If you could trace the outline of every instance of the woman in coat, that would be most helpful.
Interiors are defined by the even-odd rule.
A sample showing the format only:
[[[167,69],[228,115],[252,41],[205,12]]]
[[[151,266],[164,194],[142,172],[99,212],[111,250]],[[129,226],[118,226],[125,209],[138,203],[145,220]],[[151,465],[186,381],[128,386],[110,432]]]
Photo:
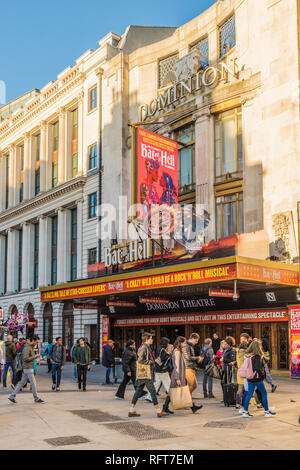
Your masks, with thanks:
[[[154,385],[154,375],[155,363],[151,347],[153,343],[153,336],[149,333],[144,333],[142,336],[142,345],[138,352],[138,362],[141,364],[150,365],[151,379],[145,379],[137,380],[136,383],[137,387],[131,403],[131,406],[127,417],[134,417],[141,416],[134,410],[135,406],[143,391],[145,386],[146,386],[151,395],[152,401],[156,410],[157,417],[167,416],[167,413],[163,411],[160,407],[158,403],[157,397]]]
[[[244,403],[245,393],[244,383],[244,379],[240,377],[239,373],[237,371],[237,377],[238,391],[237,395],[236,408],[241,410],[242,411]],[[245,353],[245,352],[247,348],[247,344],[244,342],[242,342],[237,350],[236,355],[236,360],[237,368],[240,368],[244,361]]]
[[[123,353],[122,359],[122,363],[124,375],[123,380],[119,387],[115,397],[117,399],[124,399],[125,391],[127,384],[131,381],[136,389],[135,381],[136,383],[136,364],[137,358],[135,340],[129,340],[126,345],[126,347]]]

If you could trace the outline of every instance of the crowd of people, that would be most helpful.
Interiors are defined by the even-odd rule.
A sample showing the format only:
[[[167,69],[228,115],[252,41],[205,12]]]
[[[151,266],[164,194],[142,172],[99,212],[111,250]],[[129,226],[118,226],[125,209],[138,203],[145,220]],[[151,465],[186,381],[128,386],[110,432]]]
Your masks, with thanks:
[[[188,340],[180,335],[172,345],[167,337],[161,337],[158,349],[154,351],[152,334],[144,332],[142,336],[142,343],[138,350],[133,339],[128,341],[122,357],[123,379],[114,397],[119,400],[124,400],[126,387],[131,380],[135,390],[128,413],[129,417],[141,416],[136,410],[136,405],[139,399],[152,403],[159,418],[175,413],[170,407],[172,403],[172,389],[187,387],[191,398],[191,411],[196,414],[204,405],[193,401],[193,394],[198,386],[196,371],[203,369],[203,397],[209,399],[215,398],[213,392],[214,380],[219,379],[223,392],[223,404],[233,405],[244,418],[252,417],[249,411],[250,400],[265,411],[265,417],[271,417],[276,414],[273,408],[269,408],[267,391],[263,381],[265,381],[271,386],[271,392],[275,392],[277,386],[273,382],[268,365],[270,357],[264,342],[256,338],[252,339],[247,333],[241,333],[238,346],[234,338],[228,336],[222,341],[215,332],[212,338],[205,338],[202,348],[198,346],[201,339],[197,333],[192,333]],[[12,403],[16,403],[15,397],[29,382],[35,403],[45,403],[38,397],[35,377],[37,361],[41,356],[47,358],[48,371],[52,376],[52,390],[59,392],[62,374],[66,359],[66,350],[61,337],[57,337],[54,343],[49,343],[40,354],[38,347],[39,339],[37,335],[29,339],[14,340],[10,334],[1,351],[5,357],[2,382],[4,388],[7,387],[7,374],[10,369],[12,373],[12,391],[8,398]],[[72,348],[71,355],[74,366],[74,376],[77,380],[79,390],[86,391],[87,375],[91,365],[91,348],[86,338],[81,337]],[[102,363],[106,368],[106,384],[111,384],[111,371],[115,364],[114,351],[114,341],[109,340],[103,351]],[[157,402],[161,386],[165,389],[166,396],[162,406]],[[139,377],[137,370],[141,365],[150,372],[146,376]],[[215,369],[213,375],[211,372],[213,364]]]

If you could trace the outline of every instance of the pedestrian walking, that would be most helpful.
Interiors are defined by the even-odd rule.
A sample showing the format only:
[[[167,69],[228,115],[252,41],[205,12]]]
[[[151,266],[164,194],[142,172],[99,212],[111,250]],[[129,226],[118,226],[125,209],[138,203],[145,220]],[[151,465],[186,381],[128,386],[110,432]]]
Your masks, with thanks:
[[[240,410],[240,413],[242,413],[244,409],[244,401],[246,394],[244,382],[245,378],[241,378],[237,370],[237,378],[238,390],[236,404],[236,409]],[[244,362],[245,352],[247,348],[247,344],[245,341],[241,342],[238,349],[236,353],[236,358],[237,368],[239,369],[242,365]]]
[[[124,375],[123,379],[116,393],[115,398],[118,399],[124,399],[125,391],[127,385],[131,380],[136,390],[136,364],[137,358],[136,349],[136,345],[134,340],[128,340],[126,346],[122,356],[122,364]]]
[[[153,343],[153,336],[149,333],[143,333],[142,338],[142,345],[139,349],[138,354],[138,364],[150,366],[150,379],[138,379],[136,382],[137,386],[136,390],[132,399],[131,406],[129,410],[128,417],[134,417],[141,416],[135,410],[135,406],[140,396],[141,396],[145,386],[151,394],[152,401],[157,413],[157,417],[167,416],[167,413],[160,408],[158,402],[154,385],[154,372],[155,364],[151,347]]]
[[[74,345],[72,347],[70,351],[70,354],[72,363],[74,363],[73,373],[75,381],[77,378],[77,370],[74,360],[74,351],[77,346],[79,346],[79,338]]]
[[[213,351],[215,355],[216,355],[220,348],[221,342],[221,340],[216,332],[214,334],[213,332],[212,347]]]
[[[77,367],[78,389],[81,390],[81,383],[83,387],[83,391],[86,391],[86,383],[87,373],[90,369],[91,357],[91,351],[89,347],[85,343],[85,338],[79,338],[79,345],[75,348],[73,353],[74,357],[74,361]]]
[[[22,377],[23,373],[23,363],[22,358],[23,350],[26,344],[26,340],[24,338],[20,338],[20,345],[18,349],[17,347],[15,360],[14,364],[15,370],[15,379],[11,385],[12,389],[16,389],[15,388],[20,381]]]
[[[270,373],[269,366],[270,358],[270,354],[266,340],[262,339],[261,338],[262,348],[262,349],[264,353],[264,358],[266,377],[266,382],[271,385],[271,392],[273,393],[276,391],[277,387],[277,385],[273,383],[273,380]]]
[[[12,383],[14,383],[15,377],[15,373],[14,362],[16,355],[16,346],[13,340],[13,336],[12,335],[8,335],[7,340],[5,343],[5,362],[3,376],[3,387],[6,388],[7,386],[7,373],[10,368],[13,374],[12,380]]]
[[[38,336],[34,335],[25,345],[22,355],[23,368],[23,372],[21,380],[13,391],[8,398],[12,403],[16,403],[15,397],[20,390],[27,384],[27,381],[29,381],[31,385],[31,388],[35,403],[44,403],[44,401],[38,397],[37,393],[37,389],[36,382],[33,370],[34,365],[34,361],[37,357],[34,352],[34,349],[37,345],[39,340]]]
[[[189,338],[189,340],[185,342],[185,345],[182,350],[185,363],[186,379],[190,390],[191,396],[194,390],[198,387],[198,383],[196,377],[196,365],[204,359],[199,356],[195,356],[194,347],[199,342],[200,336],[196,333],[192,333]],[[193,407],[195,412],[203,407],[202,404],[196,406],[193,401]]]
[[[113,384],[110,380],[111,369],[112,369],[115,363],[114,356],[114,341],[112,340],[108,340],[108,344],[104,345],[102,363],[105,368],[106,366],[106,384]]]
[[[224,373],[223,377],[223,383],[227,384],[232,382],[233,376],[233,367],[235,363],[235,352],[233,348],[233,344],[232,337],[226,337],[223,344],[222,360],[222,364]]]
[[[53,348],[52,340],[49,340],[49,342],[44,349],[44,351],[42,353],[42,357],[43,359],[46,355],[47,360],[48,372],[49,374],[52,370],[52,366],[50,358],[51,354],[52,346]]]
[[[203,358],[203,362],[202,360],[204,366],[210,365],[214,360],[214,351],[212,345],[212,341],[210,338],[206,338],[204,342],[204,346],[202,350]],[[208,399],[215,398],[213,394],[213,377],[207,376],[207,375],[204,368],[203,375],[203,390],[204,398],[210,398]],[[207,384],[208,386],[208,392],[207,389]]]
[[[63,368],[64,370],[64,365],[66,357],[66,351],[62,341],[62,337],[57,337],[56,342],[53,346],[51,350],[50,358],[52,369],[52,390],[58,392],[60,391],[61,375]]]
[[[257,339],[253,339],[253,340],[247,349],[245,354],[247,359],[248,357],[251,362],[251,367],[254,374],[252,378],[247,377],[248,387],[248,391],[245,400],[244,412],[242,415],[243,417],[248,418],[252,416],[248,411],[249,403],[255,389],[256,388],[260,391],[261,395],[262,402],[265,412],[265,417],[267,418],[275,416],[277,414],[269,408],[268,403],[267,392],[263,382],[265,378],[265,371],[263,357],[264,359],[264,354],[261,346],[261,342]]]
[[[154,385],[156,393],[160,390],[161,386],[164,386],[166,393],[169,394],[170,384],[171,383],[170,374],[168,370],[168,363],[171,358],[171,353],[173,350],[173,346],[170,345],[170,341],[167,337],[162,337],[157,351],[157,356],[155,360],[155,376]],[[168,413],[173,414],[169,409],[170,398],[168,394],[165,403],[162,410]],[[149,392],[145,399],[147,401],[153,403]]]

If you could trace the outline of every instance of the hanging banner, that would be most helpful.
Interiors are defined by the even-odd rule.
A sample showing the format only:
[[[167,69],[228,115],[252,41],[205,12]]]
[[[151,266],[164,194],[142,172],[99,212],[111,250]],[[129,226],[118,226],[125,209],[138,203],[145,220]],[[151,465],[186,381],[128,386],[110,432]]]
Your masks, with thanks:
[[[106,306],[111,307],[136,307],[136,303],[134,302],[118,300],[115,300],[111,301],[107,300],[106,302]]]
[[[140,303],[153,304],[166,305],[170,304],[170,300],[165,298],[157,297],[141,297],[140,295],[139,300]]]
[[[106,344],[108,343],[109,325],[109,320],[108,316],[102,316],[102,347]]]
[[[295,306],[289,306],[290,318],[290,345],[291,367],[291,378],[300,378],[300,304]]]
[[[230,289],[212,288],[210,288],[209,291],[209,296],[214,297],[221,297],[232,298],[234,294],[234,290]],[[241,297],[240,296],[238,290],[236,294],[237,298]]]
[[[136,128],[136,149],[134,157],[135,189],[134,201],[141,205],[143,209],[138,215],[139,218],[145,220],[149,214],[150,207],[154,205],[164,205],[172,206],[178,203],[178,144],[174,141],[141,128]]]

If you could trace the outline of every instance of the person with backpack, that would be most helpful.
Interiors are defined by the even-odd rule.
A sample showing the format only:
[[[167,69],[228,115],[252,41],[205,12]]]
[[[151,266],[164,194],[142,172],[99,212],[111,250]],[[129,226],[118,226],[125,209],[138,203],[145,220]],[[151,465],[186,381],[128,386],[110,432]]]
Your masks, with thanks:
[[[26,344],[26,340],[23,338],[20,339],[20,345],[18,349],[17,347],[16,354],[14,365],[16,374],[15,375],[15,379],[10,387],[14,390],[17,385],[20,381],[22,377],[23,371],[23,367],[22,358],[23,350]]]
[[[262,403],[265,411],[265,417],[268,418],[277,415],[274,411],[269,408],[266,389],[263,382],[266,376],[264,364],[264,354],[259,340],[253,339],[252,343],[248,347],[245,354],[245,360],[243,364],[239,369],[239,375],[247,380],[248,384],[248,390],[245,398],[244,411],[242,415],[243,417],[248,418],[252,416],[248,411],[249,403],[255,389],[256,388],[260,391]]]
[[[168,395],[169,392],[171,380],[170,377],[170,372],[172,371],[171,360],[171,352],[169,348],[170,344],[170,340],[165,337],[161,337],[160,343],[155,361],[155,378],[154,385],[156,392],[159,390],[161,385],[163,385]],[[168,413],[173,414],[173,411],[170,411],[169,408],[170,399],[168,396],[163,407],[163,410]],[[146,401],[152,402],[150,393],[148,391],[148,394],[145,398]]]
[[[122,358],[122,364],[124,375],[123,380],[118,389],[116,393],[115,398],[120,400],[124,400],[125,390],[127,385],[131,380],[136,390],[136,364],[137,358],[135,341],[131,339],[131,340],[127,341],[126,347],[123,353]]]
[[[79,339],[79,345],[75,348],[73,353],[74,357],[74,361],[77,368],[78,386],[78,390],[81,390],[81,382],[83,385],[83,391],[86,391],[86,383],[87,373],[90,369],[91,357],[91,352],[90,347],[86,345],[84,336]]]
[[[66,352],[64,345],[62,343],[62,337],[56,337],[56,344],[52,348],[50,356],[50,360],[52,365],[52,391],[60,391],[61,374],[64,367]]]
[[[70,351],[70,353],[71,359],[74,364],[73,374],[74,376],[74,380],[78,379],[77,378],[77,370],[74,359],[74,352],[77,346],[78,348],[79,344],[79,338],[74,345],[72,347]]]
[[[213,377],[209,377],[205,372],[205,370],[206,366],[211,364],[214,360],[214,351],[212,347],[212,341],[210,338],[206,338],[208,339],[205,339],[203,348],[201,352],[201,357],[203,358],[199,365],[200,368],[203,369],[203,390],[204,398],[210,398],[208,399],[215,398],[213,394]],[[208,393],[207,390],[207,383],[208,385]]]
[[[102,364],[106,369],[106,384],[111,384],[114,383],[110,381],[110,377],[111,371],[115,364],[114,353],[114,341],[112,340],[108,340],[108,343],[104,345],[103,349],[103,353]]]
[[[238,388],[236,404],[236,409],[241,411],[240,412],[242,413],[244,404],[244,400],[246,395],[245,385],[244,383],[245,379],[241,377],[240,376],[238,371],[237,373],[237,380]],[[242,365],[244,362],[245,352],[248,346],[246,342],[242,341],[239,346],[236,353],[236,358],[237,368],[239,369]]]

